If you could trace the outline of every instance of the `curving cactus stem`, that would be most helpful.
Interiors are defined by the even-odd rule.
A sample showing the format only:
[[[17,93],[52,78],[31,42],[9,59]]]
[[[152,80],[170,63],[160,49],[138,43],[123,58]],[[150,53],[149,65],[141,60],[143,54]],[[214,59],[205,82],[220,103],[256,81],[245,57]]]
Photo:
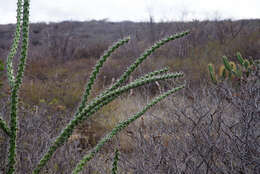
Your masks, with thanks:
[[[218,74],[220,78],[221,76],[221,79],[226,79],[228,71],[226,70],[224,65],[221,65],[219,69],[219,74]]]
[[[229,79],[233,79],[236,77],[234,76],[239,76],[239,74],[240,74],[235,62],[231,61],[228,61],[228,58],[225,56],[223,56],[223,61],[224,65],[222,67],[221,65],[220,72],[219,74],[223,77],[221,78],[226,79],[227,75],[229,78]]]
[[[215,72],[212,64],[209,64],[208,67],[210,74],[211,79],[214,84],[217,84],[217,81]]]
[[[223,62],[226,69],[230,72],[232,71],[232,67],[229,62],[227,57],[225,56],[223,56]]]
[[[243,66],[243,65],[245,61],[242,56],[240,52],[237,52],[237,58],[240,64]]]
[[[117,148],[115,151],[114,161],[113,162],[112,174],[117,174],[118,172],[118,166],[119,156],[119,152]]]
[[[229,78],[232,79],[237,75],[237,73],[236,75],[237,67],[235,63],[236,62],[230,61],[229,60],[229,64],[231,67],[231,71],[229,73]]]

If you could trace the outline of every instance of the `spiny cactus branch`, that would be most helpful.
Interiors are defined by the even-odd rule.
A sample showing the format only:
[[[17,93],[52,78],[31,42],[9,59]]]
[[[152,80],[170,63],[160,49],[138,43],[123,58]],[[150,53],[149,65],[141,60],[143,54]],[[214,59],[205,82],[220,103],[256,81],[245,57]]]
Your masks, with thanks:
[[[7,58],[7,76],[10,87],[12,89],[14,85],[14,79],[15,79],[13,66],[13,62],[12,62],[14,57],[17,52],[18,46],[20,40],[21,26],[21,22],[22,4],[22,0],[18,0],[17,3],[17,14],[16,18],[17,20],[15,33],[12,46]]]
[[[95,106],[93,105],[92,109],[88,111],[88,114],[89,116],[94,114],[95,113],[101,108],[109,103],[118,97],[120,95],[113,95],[113,96],[103,100],[101,103]],[[143,79],[149,75],[149,78],[151,74],[157,75],[164,72],[168,72],[167,71],[165,71],[169,69],[166,68],[156,71],[150,73],[144,76],[139,78],[139,80]]]
[[[155,76],[145,79],[142,78],[138,79],[131,83],[127,85],[109,92],[106,94],[93,100],[92,102],[83,109],[81,113],[80,113],[72,120],[69,123],[59,136],[58,136],[53,144],[49,149],[47,152],[41,159],[33,173],[34,174],[38,174],[42,168],[46,165],[47,161],[51,158],[55,151],[65,143],[71,135],[74,129],[79,123],[88,118],[94,113],[97,111],[92,109],[96,108],[98,106],[104,106],[103,103],[104,101],[108,102],[107,101],[111,102],[112,100],[109,99],[115,99],[116,97],[129,90],[143,85],[152,82],[160,80],[170,79],[173,78],[182,77],[184,73],[180,72],[178,73],[171,73],[159,76]]]
[[[242,56],[241,53],[237,52],[237,58],[240,64],[243,66],[245,61]]]
[[[116,127],[101,140],[98,143],[91,151],[90,153],[84,156],[82,160],[78,163],[76,167],[73,171],[72,174],[77,174],[82,171],[87,162],[91,160],[95,155],[103,146],[106,142],[110,140],[117,134],[131,123],[142,116],[146,111],[159,102],[168,96],[181,89],[184,88],[184,85],[180,86],[168,91],[152,100],[143,110],[134,115],[128,119],[124,121],[119,123]]]
[[[7,125],[7,124],[1,117],[0,115],[0,129],[1,127],[3,131],[9,136],[11,136],[11,132]]]
[[[188,29],[187,31],[186,31],[172,35],[155,43],[152,47],[148,49],[132,64],[128,67],[128,68],[115,84],[114,84],[101,95],[103,95],[106,93],[119,87],[131,74],[144,60],[159,48],[165,44],[171,41],[175,40],[179,38],[181,38],[189,34],[190,33]]]
[[[112,47],[108,49],[105,53],[99,60],[95,66],[92,73],[86,86],[85,92],[82,98],[82,101],[76,113],[76,115],[79,114],[86,105],[87,99],[89,95],[95,80],[97,76],[97,75],[102,67],[104,63],[111,54],[117,49],[121,46],[128,42],[130,39],[130,37],[127,37],[127,38],[120,40],[113,45]]]
[[[92,115],[98,111],[98,110],[112,101],[118,97],[120,95],[113,95],[113,96],[102,101],[103,102],[97,105],[92,107],[94,109],[90,109],[92,110],[88,112],[88,115]],[[164,73],[168,71],[168,68],[164,68],[160,70],[159,70],[149,73],[144,76],[139,78],[139,80],[150,77],[161,74],[162,73]]]
[[[157,76],[153,76],[145,79],[142,77],[136,80],[129,84],[114,90],[100,97],[98,97],[85,108],[84,108],[79,116],[79,118],[88,117],[88,115],[86,115],[90,110],[100,103],[108,98],[115,96],[121,95],[123,93],[129,90],[143,85],[148,83],[155,82],[155,81],[169,79],[181,77],[184,75],[182,72],[178,72],[180,73],[170,73],[162,75]]]
[[[20,86],[21,86],[23,76],[27,57],[28,42],[29,34],[29,0],[24,0],[23,6],[23,10],[22,37],[21,56],[17,74],[16,80],[12,89],[11,90],[11,108],[10,129],[11,133],[9,141],[9,145],[8,164],[8,169],[7,174],[12,174],[15,172],[16,156],[16,147],[17,127],[17,121],[18,123],[17,116],[18,95],[18,94]]]
[[[114,160],[113,161],[112,174],[117,174],[118,168],[119,154],[118,148],[117,150],[116,148],[115,153]]]
[[[141,78],[143,79],[147,78],[161,74],[168,72],[169,69],[167,67],[165,68],[151,72],[147,74],[143,77]]]
[[[208,67],[210,74],[211,79],[214,84],[217,84],[217,81],[215,72],[212,64],[209,64]]]
[[[225,56],[223,56],[223,62],[226,69],[230,72],[232,72],[232,68],[229,62],[227,57]]]

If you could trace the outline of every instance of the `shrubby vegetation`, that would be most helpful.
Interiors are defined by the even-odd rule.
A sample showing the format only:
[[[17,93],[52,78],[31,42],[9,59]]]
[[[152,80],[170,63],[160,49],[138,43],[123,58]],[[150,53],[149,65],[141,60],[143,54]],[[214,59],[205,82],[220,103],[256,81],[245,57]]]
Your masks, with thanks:
[[[169,70],[160,68],[165,66],[174,71],[185,71],[186,86],[185,90],[157,104],[106,144],[94,158],[84,168],[82,173],[174,173],[178,174],[185,173],[197,174],[204,173],[247,173],[251,174],[260,173],[260,117],[260,83],[259,20],[246,20],[234,21],[228,20],[210,21],[166,22],[155,23],[151,20],[147,23],[122,22],[116,23],[105,21],[73,22],[30,24],[30,34],[28,60],[17,103],[18,114],[17,153],[16,173],[31,173],[53,142],[63,129],[70,122],[84,91],[85,81],[93,75],[93,68],[104,51],[113,41],[130,34],[132,39],[128,45],[124,45],[111,55],[101,70],[90,94],[88,100],[93,101],[97,95],[107,88],[111,87],[130,64],[135,61],[132,57],[138,57],[144,49],[159,39],[175,32],[190,28],[192,34],[161,47],[127,79],[130,83],[147,73],[159,69],[164,73]],[[50,174],[62,173],[66,174],[71,172],[86,153],[100,147],[100,140],[120,122],[146,107],[154,96],[162,94],[180,82],[167,80],[154,83],[147,84],[122,95],[108,104],[98,111],[89,119],[80,123],[64,145],[57,150],[41,172]],[[2,80],[0,118],[11,124],[14,120],[10,120],[10,103],[14,102],[8,95],[12,90],[7,84],[12,81],[0,73],[0,80]],[[13,172],[10,168],[10,156],[7,151],[10,147],[7,140],[10,133],[0,121],[2,130],[0,130],[0,173]],[[5,25],[0,27],[0,58],[7,57],[13,30],[19,25]],[[20,33],[16,32],[14,43],[18,42]],[[16,67],[19,61],[14,57],[12,66]],[[17,47],[12,47],[13,54]],[[1,63],[0,72],[4,69]],[[25,39],[22,45],[26,45]],[[126,81],[121,85],[127,85]],[[25,29],[22,33],[27,34]]]

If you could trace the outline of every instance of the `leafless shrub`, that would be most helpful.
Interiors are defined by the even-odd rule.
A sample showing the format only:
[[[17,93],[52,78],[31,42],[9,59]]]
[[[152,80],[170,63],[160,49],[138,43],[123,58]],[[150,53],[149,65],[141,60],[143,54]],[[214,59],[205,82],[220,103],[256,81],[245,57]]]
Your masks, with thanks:
[[[131,154],[123,154],[120,162],[122,168],[131,170],[134,173],[171,173],[182,174],[187,173],[191,174],[208,173],[221,173],[225,174],[232,173],[236,173],[240,174],[244,173],[255,174],[260,172],[260,119],[259,115],[260,111],[260,86],[255,83],[248,83],[240,87],[240,93],[234,93],[234,89],[226,84],[216,87],[204,88],[200,90],[187,90],[183,96],[177,96],[166,102],[167,107],[160,105],[159,109],[160,115],[150,115],[146,117],[147,121],[143,123],[144,127],[139,125],[138,133],[131,135],[136,148]]]

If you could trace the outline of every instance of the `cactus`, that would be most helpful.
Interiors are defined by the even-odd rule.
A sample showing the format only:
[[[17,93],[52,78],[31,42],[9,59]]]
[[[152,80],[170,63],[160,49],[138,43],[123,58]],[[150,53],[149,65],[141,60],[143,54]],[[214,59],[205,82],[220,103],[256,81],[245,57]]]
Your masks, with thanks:
[[[232,72],[232,67],[229,62],[227,57],[225,56],[223,56],[223,62],[226,70],[229,70],[227,71]]]
[[[119,152],[117,148],[115,151],[114,162],[113,160],[112,174],[117,174],[118,172],[117,173],[118,168],[119,154]]]
[[[225,65],[221,65],[219,69],[219,73],[218,74],[220,78],[221,76],[221,79],[226,79],[228,77],[230,79],[234,79],[235,75],[234,77],[234,74],[237,74],[237,70],[238,70],[236,65],[233,61],[229,61],[227,66],[230,66],[231,68],[230,70],[226,68],[226,66]]]
[[[82,97],[81,103],[76,112],[71,120],[54,141],[38,163],[32,174],[38,174],[54,154],[56,150],[62,146],[69,138],[72,134],[73,130],[81,123],[86,120],[104,106],[111,102],[122,94],[134,88],[156,81],[179,78],[184,76],[183,72],[173,73],[169,73],[167,69],[163,69],[149,73],[139,78],[128,84],[124,83],[130,76],[133,71],[137,69],[139,65],[160,47],[169,42],[183,37],[189,33],[189,31],[185,31],[170,36],[155,43],[152,47],[148,49],[131,65],[128,68],[122,76],[108,89],[89,102],[87,100],[98,74],[104,63],[110,56],[117,49],[128,42],[131,39],[128,37],[117,42],[105,52],[103,56],[99,59],[90,76],[89,82],[86,85],[85,91]],[[16,158],[17,136],[18,124],[19,120],[17,120],[19,93],[23,78],[26,65],[28,46],[29,32],[29,12],[30,0],[17,0],[17,24],[13,44],[7,59],[7,71],[8,83],[11,89],[11,102],[10,125],[7,125],[6,121],[0,117],[0,127],[6,134],[9,138],[8,163],[7,174],[11,174],[15,173],[16,167]],[[90,159],[101,149],[104,144],[134,121],[144,115],[145,112],[159,102],[168,96],[184,88],[185,84],[172,89],[160,95],[154,99],[139,112],[128,119],[121,122],[94,147],[90,153],[85,155],[81,161],[77,165],[73,171],[74,174],[79,173]],[[20,41],[20,36],[22,33],[21,48],[21,55],[16,75],[12,65],[12,61],[14,56],[17,52],[18,45]],[[116,163],[114,166],[114,173],[116,173]]]
[[[237,52],[237,58],[240,64],[243,65],[245,61],[242,56],[240,52]]]
[[[211,79],[214,84],[217,84],[217,80],[215,72],[212,64],[209,64],[208,66],[210,74]]]
[[[243,58],[241,54],[238,51],[237,55],[237,59],[239,63],[240,64],[236,64],[236,63],[232,61],[228,61],[228,58],[225,56],[223,56],[223,65],[220,66],[218,75],[217,76],[213,70],[213,65],[211,64],[209,64],[209,71],[211,79],[214,84],[217,84],[218,82],[222,82],[228,79],[232,81],[232,80],[236,79],[239,81],[249,77],[250,73],[250,72],[259,70],[260,69],[259,66],[260,65],[259,60],[254,61],[250,61],[247,59]]]
[[[226,79],[228,75],[227,76],[228,72],[227,70],[226,70],[224,65],[221,65],[219,69],[219,71],[218,76],[222,78],[222,79]]]

